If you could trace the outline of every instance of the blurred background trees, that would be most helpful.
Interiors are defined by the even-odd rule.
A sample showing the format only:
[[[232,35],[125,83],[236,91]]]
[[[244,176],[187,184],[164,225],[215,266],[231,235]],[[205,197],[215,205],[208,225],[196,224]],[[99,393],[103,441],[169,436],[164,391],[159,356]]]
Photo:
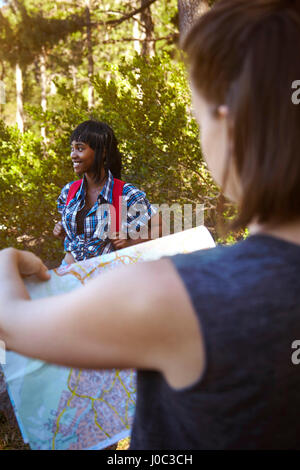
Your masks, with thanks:
[[[212,181],[202,157],[197,126],[191,112],[190,94],[185,70],[178,47],[179,33],[184,34],[196,16],[209,8],[212,2],[201,0],[138,0],[127,1],[107,0],[101,2],[96,0],[8,0],[0,4],[0,79],[5,85],[6,102],[0,106],[0,248],[10,245],[31,250],[43,257],[50,267],[57,265],[62,255],[62,245],[52,237],[53,224],[58,220],[56,201],[61,189],[66,183],[75,179],[70,160],[69,136],[74,127],[83,120],[94,117],[110,124],[116,133],[123,156],[123,179],[144,189],[152,203],[205,203],[205,223],[218,238],[217,221],[220,201],[219,190]],[[232,208],[227,206],[226,218],[233,216]]]

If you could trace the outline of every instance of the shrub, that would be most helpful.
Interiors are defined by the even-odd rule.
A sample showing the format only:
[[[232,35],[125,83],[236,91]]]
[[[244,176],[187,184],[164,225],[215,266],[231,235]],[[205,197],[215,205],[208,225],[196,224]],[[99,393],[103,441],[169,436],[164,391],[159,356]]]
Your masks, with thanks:
[[[58,95],[48,103],[49,110],[45,114],[39,107],[27,107],[27,111],[35,122],[46,127],[48,140],[45,148],[40,137],[29,131],[21,135],[15,127],[9,127],[0,122],[0,158],[1,162],[0,179],[1,198],[0,213],[1,221],[0,242],[1,248],[10,245],[20,248],[30,248],[45,260],[58,260],[62,255],[62,244],[54,239],[52,232],[55,220],[60,220],[56,208],[56,199],[64,185],[75,178],[71,165],[69,137],[74,127],[82,121],[92,117],[105,121],[114,128],[123,156],[123,179],[145,190],[150,201],[157,204],[166,203],[203,203],[207,209],[205,223],[212,230],[215,226],[218,191],[211,179],[201,153],[198,127],[190,112],[190,96],[183,63],[174,64],[165,54],[146,60],[138,55],[130,62],[122,61],[118,67],[107,64],[103,73],[94,77],[96,104],[91,114],[87,110],[87,102],[82,93],[76,92],[67,81],[57,83]]]

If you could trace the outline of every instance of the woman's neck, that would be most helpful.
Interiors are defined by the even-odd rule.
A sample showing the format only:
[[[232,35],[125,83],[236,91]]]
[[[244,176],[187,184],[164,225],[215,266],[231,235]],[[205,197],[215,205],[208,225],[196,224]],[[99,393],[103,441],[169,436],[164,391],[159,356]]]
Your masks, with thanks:
[[[249,228],[250,235],[259,234],[263,234],[270,235],[275,237],[280,238],[289,242],[300,245],[300,220],[289,224],[274,226],[272,226],[255,223],[250,224],[248,228]]]
[[[101,190],[103,187],[105,183],[106,179],[106,175],[104,169],[101,173],[100,177],[100,181],[96,182],[93,174],[85,173],[86,180],[87,182],[87,186],[89,190]]]

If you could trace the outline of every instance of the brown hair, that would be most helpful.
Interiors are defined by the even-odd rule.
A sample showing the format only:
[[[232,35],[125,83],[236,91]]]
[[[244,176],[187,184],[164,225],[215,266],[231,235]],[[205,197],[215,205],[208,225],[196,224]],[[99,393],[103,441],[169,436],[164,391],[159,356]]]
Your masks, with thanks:
[[[285,223],[300,219],[300,107],[292,103],[292,83],[296,80],[300,80],[300,11],[299,0],[219,0],[211,10],[200,18],[185,37],[183,47],[189,57],[191,78],[194,84],[207,100],[216,105],[227,104],[229,108],[229,114],[233,149],[232,158],[241,182],[243,194],[239,209],[239,214],[232,228],[244,228],[253,220],[262,223]]]

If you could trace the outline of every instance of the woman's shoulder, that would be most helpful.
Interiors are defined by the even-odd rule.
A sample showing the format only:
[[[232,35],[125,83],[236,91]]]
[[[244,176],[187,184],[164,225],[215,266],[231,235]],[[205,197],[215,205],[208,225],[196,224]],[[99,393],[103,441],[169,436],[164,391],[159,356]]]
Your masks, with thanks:
[[[62,189],[63,190],[69,190],[70,188],[77,180],[72,180],[74,181],[69,182],[66,184],[65,185]]]
[[[253,236],[236,242],[236,243],[230,245],[218,244],[214,248],[202,249],[189,253],[176,255],[171,257],[172,260],[177,262],[180,265],[190,265],[195,264],[200,268],[207,264],[211,265],[216,264],[218,265],[223,262],[227,263],[229,259],[235,259],[243,262],[250,254],[250,259],[253,259],[253,253],[256,253],[258,249],[262,248],[257,245],[256,237]]]
[[[67,194],[73,184],[77,182],[75,181],[80,181],[81,184],[81,180],[74,180],[65,184],[61,190],[61,194],[65,193]]]
[[[129,205],[131,205],[135,203],[145,203],[148,205],[150,204],[148,200],[145,192],[134,185],[130,183],[125,183],[123,187],[122,194],[122,195],[125,199]]]
[[[297,273],[300,266],[300,245],[295,245],[273,237],[261,235],[254,235],[229,246],[220,245],[216,247],[187,254],[177,255],[170,258],[182,279],[193,289],[199,291],[216,290],[220,293],[237,293],[249,288],[275,285],[277,281],[283,283],[283,278],[286,283],[296,282]]]
[[[73,181],[66,183],[61,189],[61,193],[65,192],[69,190],[71,186],[75,181]]]
[[[67,183],[61,190],[60,194],[58,198],[58,203],[65,203],[67,199],[69,191],[72,185],[75,181],[70,181],[72,182]]]
[[[124,182],[123,191],[123,195],[131,194],[133,193],[140,194],[144,196],[146,195],[146,193],[133,184],[131,183]]]

